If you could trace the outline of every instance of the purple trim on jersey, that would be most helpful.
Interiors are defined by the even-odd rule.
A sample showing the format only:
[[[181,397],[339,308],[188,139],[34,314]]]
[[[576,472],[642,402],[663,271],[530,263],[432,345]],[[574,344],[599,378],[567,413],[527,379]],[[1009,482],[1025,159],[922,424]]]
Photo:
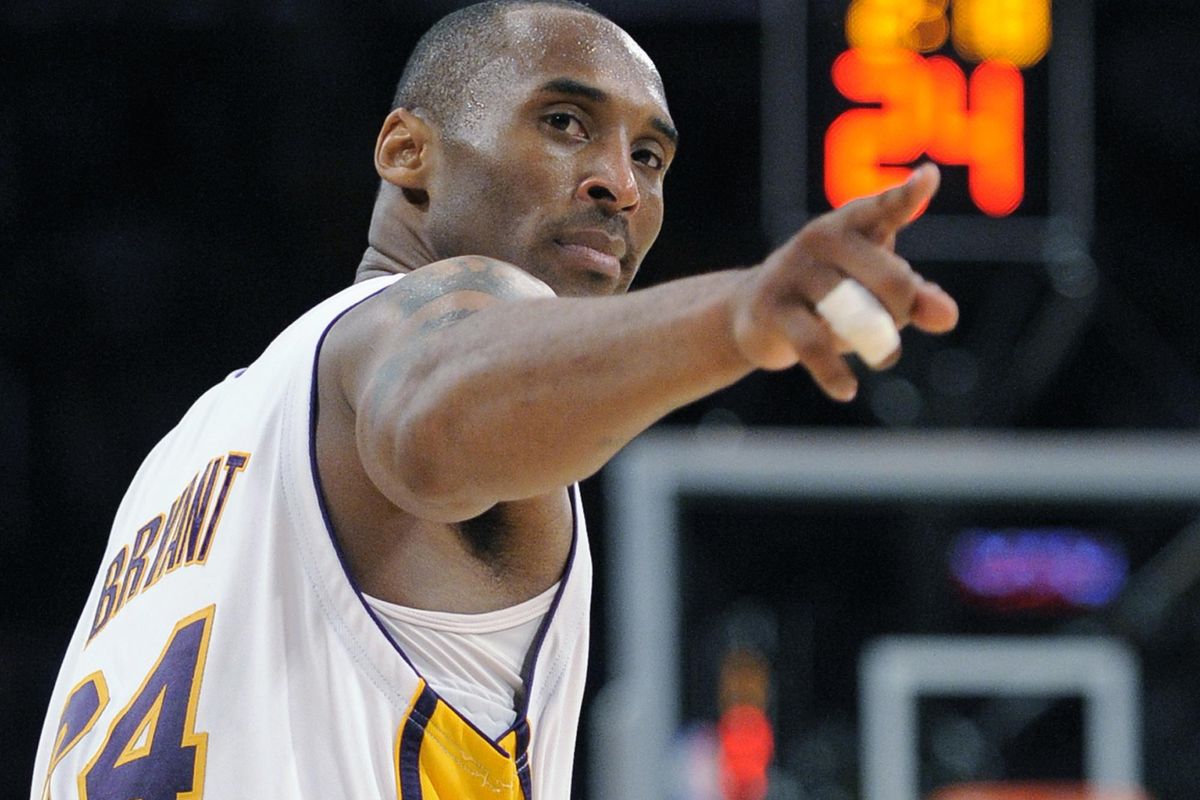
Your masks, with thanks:
[[[404,724],[399,747],[398,763],[401,800],[422,800],[419,756],[427,725],[435,711],[439,697],[429,686],[425,684]]]
[[[525,757],[529,742],[529,727],[526,719],[536,663],[543,643],[572,574],[579,535],[579,523],[577,507],[577,486],[567,487],[572,513],[572,541],[558,588],[526,655],[522,671],[522,686],[516,702],[514,723],[494,739],[483,732],[468,718],[442,697],[426,682],[422,697],[428,692],[441,702],[498,752],[505,756]],[[318,371],[320,355],[325,339],[332,328],[345,314],[389,287],[384,287],[351,305],[337,314],[328,324],[318,339],[313,359],[313,368],[310,397],[309,442],[310,469],[321,515],[328,535],[348,583],[358,598],[364,611],[387,641],[403,659],[418,677],[424,677],[387,630],[370,607],[349,568],[347,559],[337,537],[329,514],[319,473],[316,449],[316,437],[319,409]],[[516,754],[506,753],[498,743],[513,730],[518,731]],[[527,797],[532,796],[527,787],[529,770],[527,756],[520,772]]]
[[[524,722],[527,715],[537,661],[542,645],[554,618],[568,583],[574,564],[578,540],[579,522],[577,508],[577,485],[567,487],[572,514],[572,539],[562,577],[551,604],[541,623],[527,652],[525,662],[522,669],[522,690],[516,704],[516,721],[504,735],[515,729]]]
[[[369,607],[350,571],[347,559],[335,533],[326,502],[322,483],[319,473],[316,449],[317,429],[319,410],[319,395],[318,372],[320,355],[325,339],[336,323],[346,314],[362,303],[374,297],[389,287],[385,286],[349,306],[337,314],[328,324],[317,341],[313,359],[313,369],[310,393],[309,442],[310,469],[321,515],[326,531],[347,581],[362,605],[365,612],[388,642],[389,641],[415,674],[420,675],[415,666],[402,649],[397,646],[383,625]]]
[[[424,800],[420,776],[420,754],[428,726],[439,702],[446,704],[429,684],[424,684],[421,692],[404,722],[399,744],[398,763],[399,800]],[[514,761],[524,800],[532,800],[532,792],[528,757],[529,733],[528,721],[524,721],[517,727],[516,744],[517,755]]]
[[[516,741],[515,745],[518,755],[515,761],[518,776],[522,789],[523,797],[527,800],[532,800],[533,796],[528,752],[530,740],[530,727],[527,719],[523,717],[516,730]]]

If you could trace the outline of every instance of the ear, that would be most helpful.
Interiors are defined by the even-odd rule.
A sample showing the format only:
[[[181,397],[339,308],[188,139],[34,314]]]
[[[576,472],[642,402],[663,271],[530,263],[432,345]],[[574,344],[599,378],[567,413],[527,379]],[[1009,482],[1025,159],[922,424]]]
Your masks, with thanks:
[[[434,131],[428,123],[408,109],[398,108],[390,112],[384,122],[378,137],[375,150],[375,164],[377,172],[383,180],[407,192],[426,193],[434,140]]]

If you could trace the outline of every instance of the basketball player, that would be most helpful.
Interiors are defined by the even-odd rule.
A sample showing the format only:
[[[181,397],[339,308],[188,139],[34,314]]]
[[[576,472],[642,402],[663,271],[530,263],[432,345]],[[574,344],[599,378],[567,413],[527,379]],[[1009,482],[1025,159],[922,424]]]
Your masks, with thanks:
[[[107,552],[64,661],[40,742],[31,797],[164,800],[168,798],[514,798],[556,800],[568,797],[587,653],[591,565],[575,482],[595,472],[630,439],[668,412],[755,371],[802,365],[830,398],[850,400],[857,383],[843,355],[865,335],[817,307],[853,278],[893,331],[908,324],[933,333],[954,326],[956,304],[892,252],[895,233],[930,199],[938,179],[934,168],[918,169],[905,185],[818,218],[754,268],[715,273],[624,294],[662,224],[663,184],[678,141],[658,74],[646,54],[619,27],[583,6],[522,2],[474,6],[440,21],[416,47],[376,142],[375,165],[382,181],[356,283],[299,318],[253,363],[206,392],[144,461],[117,513]]]

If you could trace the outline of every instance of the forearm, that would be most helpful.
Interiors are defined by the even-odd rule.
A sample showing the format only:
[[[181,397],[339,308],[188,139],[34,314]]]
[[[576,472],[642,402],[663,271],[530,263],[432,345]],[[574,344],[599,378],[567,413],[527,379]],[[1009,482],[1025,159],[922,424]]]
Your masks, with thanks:
[[[424,339],[407,368],[391,372],[401,380],[392,387],[372,386],[371,392],[392,392],[392,400],[379,408],[391,410],[388,458],[414,496],[445,505],[439,516],[471,516],[498,502],[533,496],[592,474],[633,437],[667,413],[739,379],[753,369],[733,342],[730,299],[747,273],[730,271],[677,281],[621,297],[599,298],[539,298],[493,305]],[[360,425],[375,426],[381,421],[360,417]]]
[[[395,504],[421,518],[454,521],[477,515],[496,503],[535,496],[593,473],[634,436],[670,411],[736,381],[755,368],[778,370],[801,364],[829,397],[846,402],[856,395],[858,380],[842,355],[860,344],[841,341],[817,309],[846,278],[862,285],[878,303],[866,310],[886,314],[897,330],[909,324],[929,333],[949,331],[957,323],[957,305],[942,289],[923,280],[891,247],[896,234],[933,195],[939,175],[928,165],[900,187],[851,203],[811,222],[756,267],[681,280],[620,297],[581,299],[551,297],[549,287],[514,266],[481,257],[462,257],[426,266],[394,285],[393,305],[380,305],[372,321],[347,334],[340,383],[355,414],[359,455],[369,476]]]

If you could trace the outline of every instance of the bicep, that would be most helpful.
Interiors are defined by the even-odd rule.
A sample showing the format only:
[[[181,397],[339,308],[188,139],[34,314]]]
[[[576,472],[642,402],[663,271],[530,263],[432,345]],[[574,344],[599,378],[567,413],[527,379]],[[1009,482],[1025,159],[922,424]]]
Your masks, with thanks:
[[[457,336],[456,325],[491,306],[554,295],[548,286],[510,264],[482,257],[468,256],[435,263],[414,271],[347,314],[331,330],[321,356],[320,378],[324,395],[327,388],[337,392],[347,413],[353,417],[354,448],[367,474],[380,492],[395,504],[421,517],[441,516],[437,509],[423,508],[421,497],[431,493],[424,484],[428,465],[435,455],[425,447],[414,457],[411,427],[429,423],[421,414],[434,403],[430,390],[441,378],[439,367],[453,367],[438,356],[447,340]]]

